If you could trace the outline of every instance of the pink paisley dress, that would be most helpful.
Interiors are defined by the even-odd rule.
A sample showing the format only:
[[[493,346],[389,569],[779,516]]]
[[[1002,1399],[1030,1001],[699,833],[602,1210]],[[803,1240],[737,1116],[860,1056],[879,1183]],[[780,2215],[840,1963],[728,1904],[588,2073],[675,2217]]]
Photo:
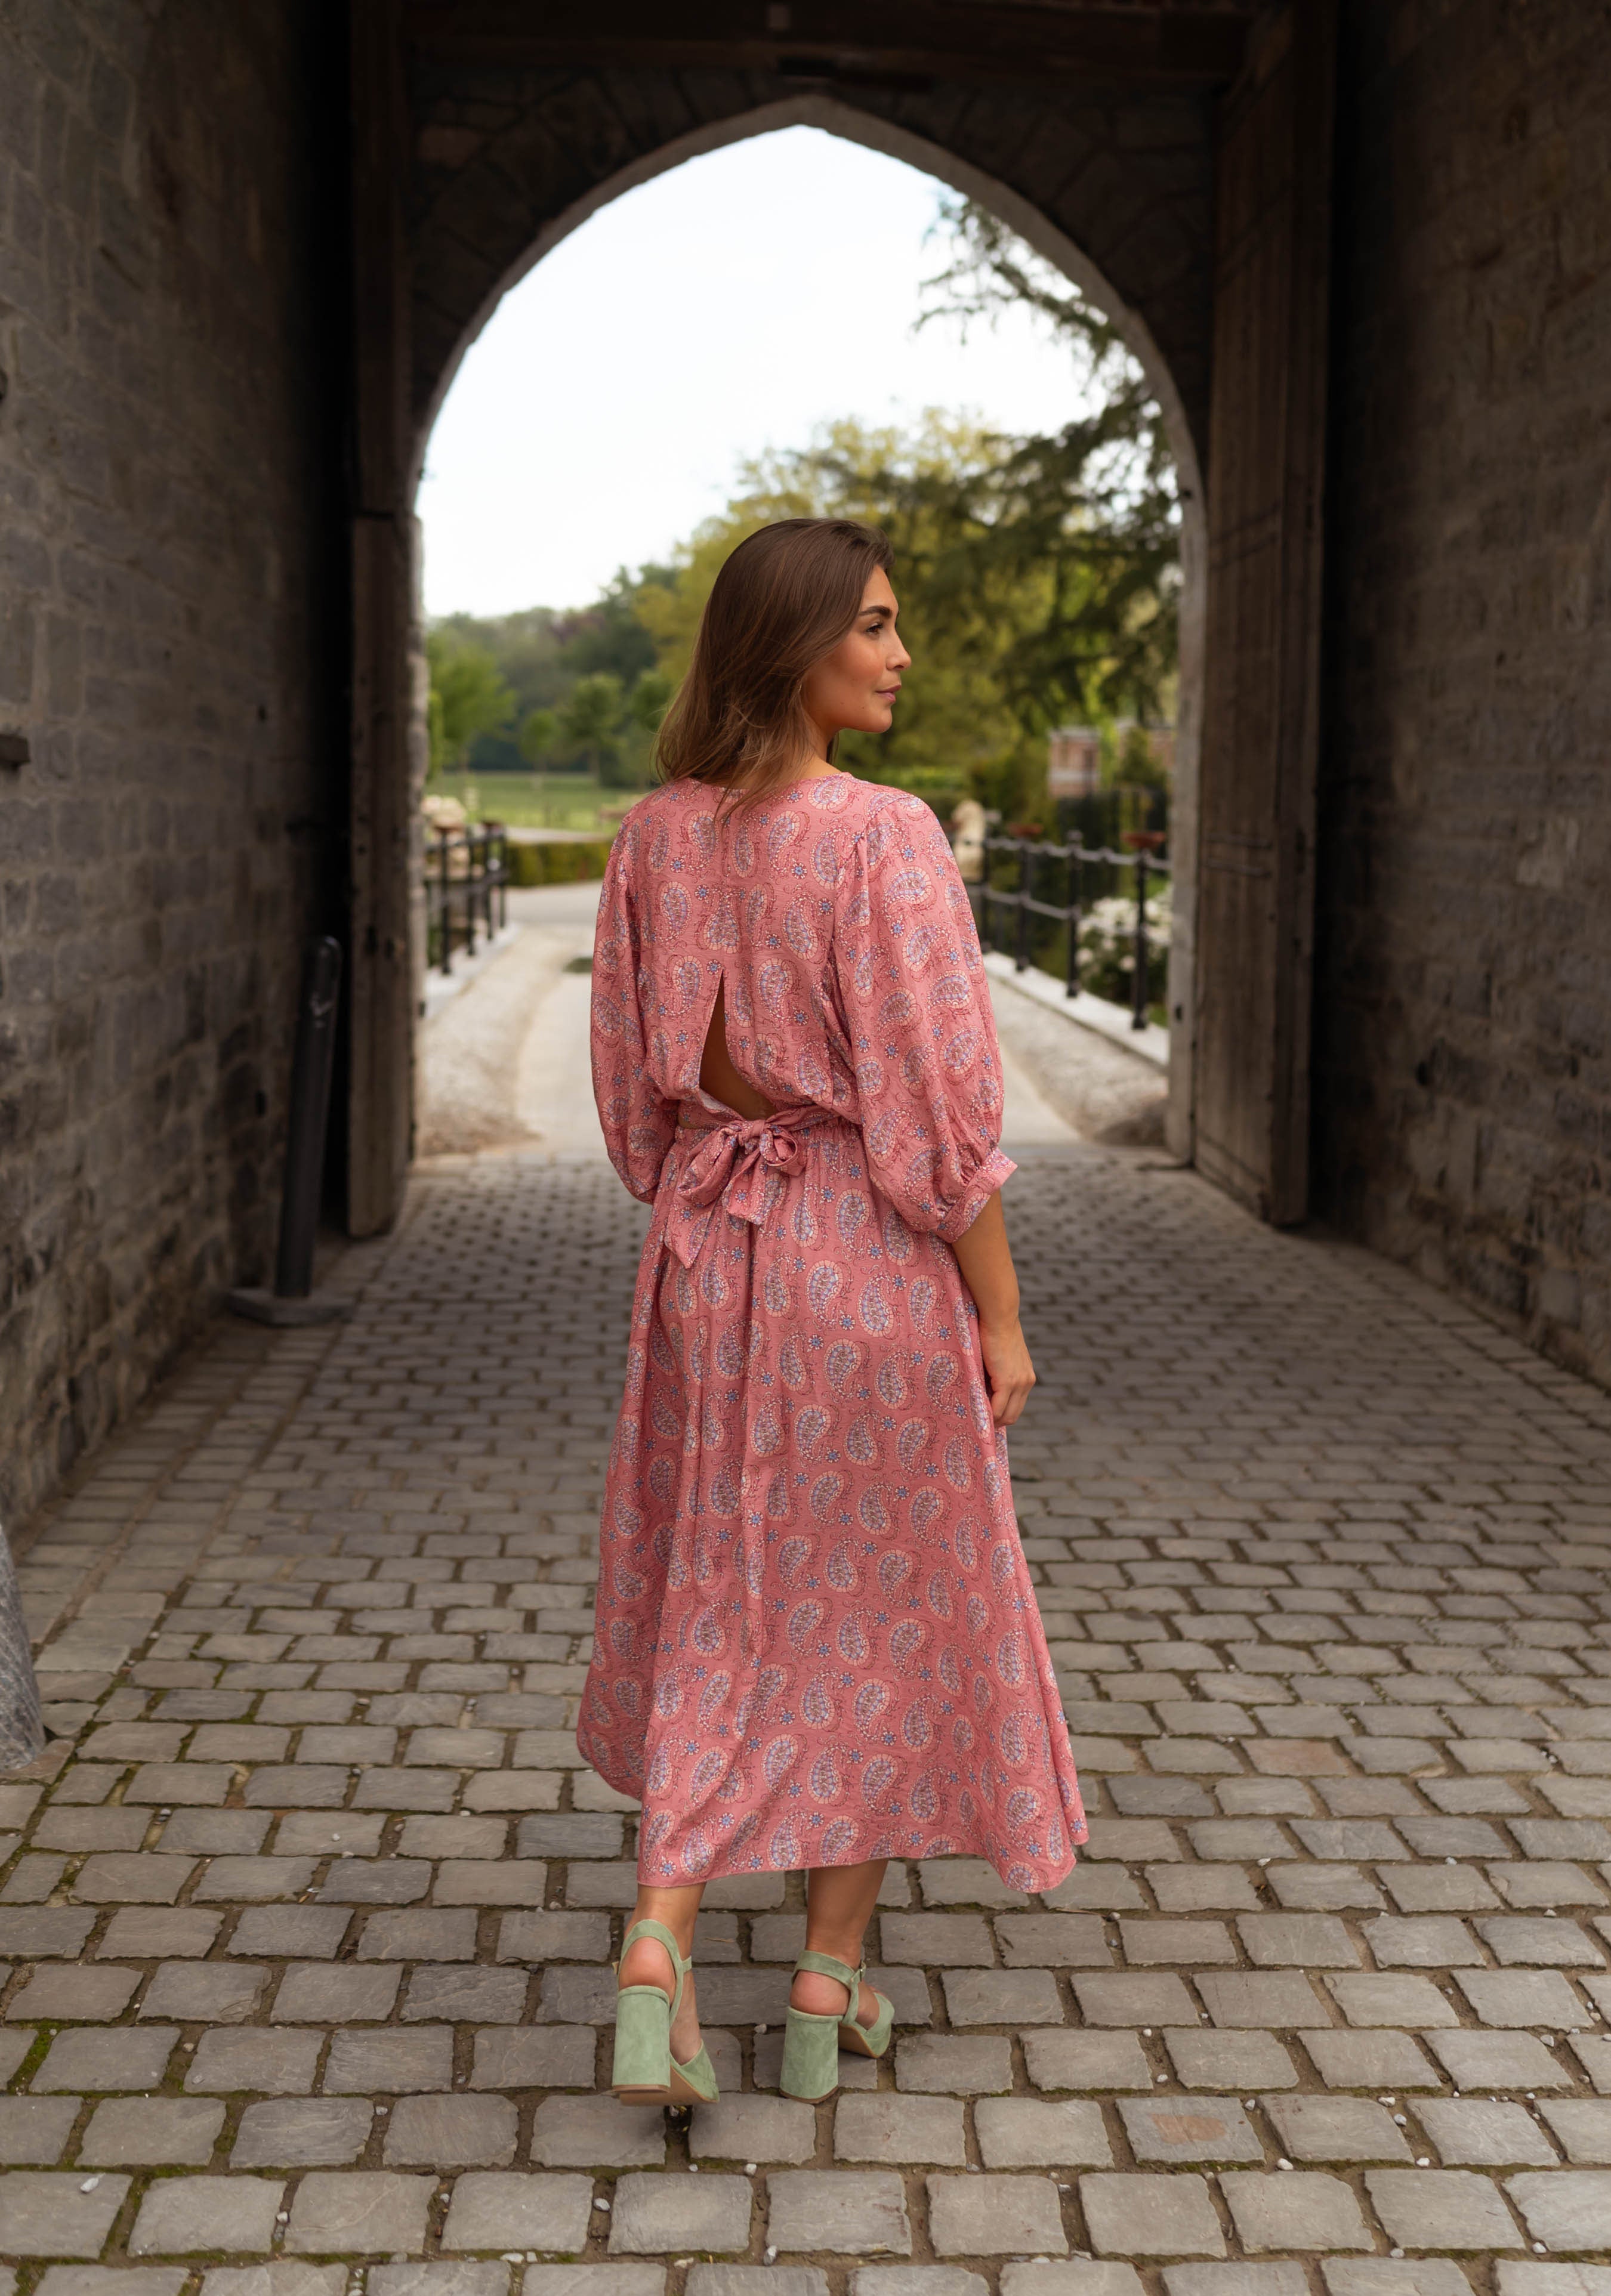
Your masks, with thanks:
[[[950,1246],[1015,1167],[999,1151],[1000,1063],[974,924],[949,848],[930,808],[906,793],[839,775],[796,783],[761,804],[718,818],[718,792],[687,782],[662,787],[632,808],[615,842],[602,895],[593,973],[593,1082],[610,1156],[630,1193],[653,1208],[635,1294],[624,1399],[612,1447],[603,1513],[596,1634],[577,1733],[580,1753],[614,1788],[641,1800],[639,1878],[672,1886],[736,1872],[846,1865],[884,1857],[983,1856],[1010,1887],[1040,1892],[1066,1874],[1087,1833],[1067,1730],[1015,1521],[1005,1441],[987,1403],[974,1308]],[[749,1121],[702,1092],[697,1079],[719,984],[730,1058],[777,1113]]]

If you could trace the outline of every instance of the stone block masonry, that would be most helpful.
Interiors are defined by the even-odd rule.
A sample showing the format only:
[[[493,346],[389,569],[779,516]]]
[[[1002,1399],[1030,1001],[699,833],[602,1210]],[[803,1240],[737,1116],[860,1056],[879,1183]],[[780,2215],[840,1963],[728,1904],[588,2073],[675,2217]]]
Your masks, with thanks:
[[[1611,1219],[1605,1186],[1611,1121],[1611,808],[1607,803],[1606,727],[1611,720],[1611,584],[1607,583],[1605,374],[1611,347],[1611,242],[1606,208],[1611,62],[1602,17],[1576,0],[1467,0],[1434,9],[1400,0],[1343,11],[1327,683],[1318,864],[1315,1115],[1316,1206],[1354,1235],[1483,1306],[1559,1361],[1611,1384]]]
[[[1402,1273],[1349,1248],[1264,1230],[1201,1182],[1120,1152],[1030,1155],[1008,1188],[1008,1221],[1044,1241],[1023,1266],[1027,1326],[1041,1382],[1012,1444],[1019,1521],[1089,1798],[1090,1855],[1037,1906],[970,1858],[890,1867],[868,1948],[901,2030],[887,2060],[844,2060],[842,2094],[815,2108],[777,2095],[781,2004],[804,1904],[800,1875],[747,1874],[713,1885],[695,1956],[720,2103],[686,2116],[620,2106],[607,2093],[614,1956],[634,1890],[636,1814],[578,1763],[570,1731],[590,1647],[595,1526],[644,1216],[606,1170],[518,1156],[438,1168],[398,1238],[356,1248],[342,1276],[358,1308],[337,1332],[231,1331],[162,1388],[149,1423],[185,1433],[168,1467],[119,1438],[23,1565],[50,1602],[100,1563],[71,1510],[129,1532],[98,1594],[44,1648],[56,1775],[0,1788],[0,2258],[47,2270],[40,2295],[212,2296],[341,2296],[363,2265],[377,2296],[1599,2296],[1611,2212],[1611,1780],[1567,1757],[1611,1744],[1611,1403]]]
[[[310,920],[318,819],[343,799],[321,718],[330,690],[316,621],[344,627],[329,502],[330,349],[321,342],[319,111],[308,49],[317,12],[295,0],[184,1],[132,9],[111,0],[53,0],[0,11],[0,735],[6,737],[0,785],[0,1518],[14,1532],[75,1459],[120,1420],[232,1282],[261,1278],[273,1243],[276,1157],[300,941]]]

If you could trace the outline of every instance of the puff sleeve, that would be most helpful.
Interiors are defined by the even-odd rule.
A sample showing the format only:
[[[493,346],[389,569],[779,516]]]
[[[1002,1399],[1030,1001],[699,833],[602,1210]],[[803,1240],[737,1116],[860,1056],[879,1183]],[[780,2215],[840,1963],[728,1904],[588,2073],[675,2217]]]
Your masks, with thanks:
[[[595,1098],[610,1160],[628,1190],[641,1201],[652,1202],[677,1123],[676,1105],[659,1091],[649,1075],[643,1006],[649,981],[642,960],[640,925],[633,889],[632,850],[637,840],[624,828],[612,847],[601,894],[592,972],[591,1062]]]
[[[999,1148],[1003,1100],[1000,1059],[982,957],[965,888],[939,821],[923,801],[900,793],[876,810],[845,857],[836,887],[833,956],[837,990],[855,1068],[861,1123],[871,1178],[911,1227],[955,1242],[1015,1168]]]

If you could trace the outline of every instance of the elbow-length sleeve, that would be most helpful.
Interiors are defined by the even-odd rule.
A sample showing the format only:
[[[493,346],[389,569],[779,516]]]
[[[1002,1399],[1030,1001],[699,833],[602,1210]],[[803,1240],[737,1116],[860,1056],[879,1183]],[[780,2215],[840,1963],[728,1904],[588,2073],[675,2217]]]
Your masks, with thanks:
[[[871,1177],[911,1227],[953,1242],[967,1231],[985,1202],[1016,1167],[999,1149],[1003,1099],[999,1054],[985,975],[967,897],[948,842],[932,810],[918,799],[901,797],[878,809],[845,858],[837,890],[834,960],[837,988],[855,1064],[861,1121]]]
[[[633,895],[630,834],[623,829],[612,849],[600,900],[592,974],[591,1016],[591,1063],[595,1098],[610,1160],[629,1191],[643,1202],[653,1201],[661,1170],[676,1129],[676,1106],[658,1091],[649,1073],[642,1004],[645,984],[637,915]]]

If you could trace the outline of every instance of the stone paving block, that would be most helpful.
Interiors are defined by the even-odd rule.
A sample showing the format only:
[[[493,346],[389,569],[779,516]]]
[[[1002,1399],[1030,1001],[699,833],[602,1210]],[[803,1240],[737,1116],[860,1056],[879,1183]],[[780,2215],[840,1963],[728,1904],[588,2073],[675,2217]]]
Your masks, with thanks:
[[[180,2036],[177,2027],[75,2029],[58,2034],[29,2086],[36,2093],[95,2090],[145,2090],[160,2086],[172,2051]]]
[[[1196,1982],[1212,2021],[1218,2027],[1281,2030],[1316,2025],[1325,2021],[1325,2013],[1312,1988],[1298,1971],[1239,1972],[1204,1972]],[[1176,2015],[1146,2021],[1177,2024],[1186,2021]]]
[[[1352,2189],[1339,2178],[1299,2169],[1289,2174],[1245,2171],[1227,2172],[1221,2177],[1221,2189],[1230,2210],[1237,2233],[1245,2248],[1256,2254],[1284,2251],[1300,2253],[1343,2251],[1370,2251],[1374,2243]]]
[[[53,2166],[60,2159],[79,2112],[81,2101],[78,2096],[0,2096],[0,2165]]]
[[[246,2106],[230,2156],[234,2168],[292,2168],[346,2166],[356,2161],[368,2141],[374,2111],[368,2099],[299,2097],[261,2101]]]
[[[451,2087],[454,2032],[450,2027],[419,2027],[409,2030],[379,2027],[358,2030],[338,2030],[333,2033],[322,2087],[326,2095],[441,2092]]]
[[[166,1908],[127,1907],[114,1915],[95,1951],[99,1958],[126,1957],[131,1959],[201,1958],[210,1952],[224,1923],[221,1914],[192,1907]],[[0,1936],[0,1953],[7,1949]]]
[[[987,2169],[1045,2167],[1065,2169],[1102,2169],[1113,2166],[1112,2151],[1099,2105],[1092,2103],[1012,2097],[982,2099],[974,2106],[974,2124],[982,2159]],[[884,2099],[867,2099],[856,2101],[869,2106]],[[923,2156],[915,2152],[908,2156],[915,2161]]]
[[[424,1898],[432,1885],[432,1868],[426,1861],[343,1857],[333,1865],[319,1894],[320,1902],[355,1906],[398,1906],[414,1904]]]
[[[1181,1964],[1190,1967],[1237,1961],[1237,1948],[1224,1924],[1202,1921],[1143,1917],[1121,1920],[1121,1938],[1125,1961],[1131,1967]]]
[[[533,2120],[530,2151],[532,2162],[548,2168],[620,2169],[663,2166],[665,2158],[667,2121],[663,2108],[627,2105],[607,2092],[591,2095],[547,2097],[538,2105]],[[749,2099],[757,2103],[771,2100]]]
[[[907,2093],[997,2094],[1010,2092],[1013,2085],[1010,2043],[1002,2038],[982,2036],[920,2035],[896,2042],[896,2086]]]
[[[1179,2257],[1225,2257],[1225,2241],[1206,2181],[1190,2171],[1173,2175],[1087,2173],[1079,2179],[1079,2198],[1092,2245],[1099,2256]]]
[[[1133,2266],[1081,2257],[1074,2262],[1012,2261],[1002,2267],[1000,2280],[1001,2296],[1142,2296],[1143,2284]],[[960,2296],[960,2292],[942,2290],[936,2296]]]
[[[652,2264],[594,2264],[528,2265],[521,2287],[522,2296],[663,2296],[667,2278],[663,2267]],[[434,2291],[407,2289],[392,2292],[376,2286],[376,2275],[370,2273],[370,2287],[375,2296],[435,2296]],[[448,2289],[444,2296],[504,2296],[505,2282],[501,2275],[495,2291]],[[493,2268],[460,2264],[448,2268],[461,2271]]]
[[[1586,1931],[1574,1921],[1520,1915],[1501,1915],[1476,1921],[1475,1927],[1501,1966],[1539,1966],[1604,1968],[1605,1956]]]
[[[184,2082],[186,2092],[224,2093],[251,2090],[267,2095],[305,2095],[311,2089],[324,2037],[322,2032],[273,2031],[246,2027],[208,2031],[200,2039]]]
[[[1470,2296],[1471,2283],[1458,2263],[1448,2258],[1360,2259],[1326,2259],[1320,2265],[1328,2296]],[[1501,2261],[1498,2267],[1502,2288],[1504,2273],[1515,2268]]]
[[[879,1933],[884,1958],[893,1965],[993,1968],[996,1961],[989,1925],[976,1915],[935,1914],[902,1915],[892,1914],[882,1916]]]
[[[1344,2095],[1321,2096],[1267,2096],[1262,2103],[1284,2153],[1295,2161],[1340,2163],[1409,2161],[1412,2156],[1404,2136],[1383,2106],[1372,2101]]]
[[[77,1959],[97,1918],[93,1909],[59,1907],[19,1909],[0,1906],[0,1956]]]
[[[140,1981],[138,1972],[113,1966],[75,1965],[42,1967],[33,1972],[6,2008],[6,2019],[62,2022],[112,2020],[122,2013]]]
[[[1568,1861],[1538,1861],[1494,1866],[1490,1878],[1500,1898],[1512,1906],[1531,1907],[1605,1904],[1607,1896],[1602,1885],[1580,1866]]]
[[[1001,1947],[1002,1957],[1007,1967],[1108,1968],[1113,1963],[1113,1952],[1106,1941],[1102,1918],[1061,1912],[998,1915],[991,1925]]]
[[[1147,1880],[1156,1896],[1160,1909],[1165,1915],[1207,1911],[1253,1912],[1259,1910],[1259,1901],[1243,1868],[1237,1866],[1197,1864],[1180,1866],[1162,1865],[1147,1868]]]
[[[942,1980],[949,2018],[952,2026],[1063,2024],[1064,2015],[1056,1980],[1049,1970],[944,1972]]]
[[[967,2158],[964,2112],[960,2102],[937,2095],[902,2095],[885,2093],[866,2095],[841,2095],[834,2110],[834,2151],[836,2161],[963,2167]],[[793,2157],[808,2160],[811,2147]],[[735,2147],[725,2157],[740,2157]]]
[[[195,1868],[195,1861],[190,1857],[164,1856],[154,1852],[107,1852],[86,1857],[72,1885],[72,1894],[81,1901],[100,1904],[173,1904]]]
[[[125,1789],[125,1806],[145,1804],[177,1807],[185,1805],[220,1805],[226,1800],[232,1780],[233,1771],[227,1764],[149,1763],[142,1766]]]
[[[315,1963],[288,1967],[276,1990],[270,2013],[274,2022],[349,2023],[381,2020],[390,2014],[400,1980],[400,1972],[385,1966],[366,1967]]]
[[[211,1859],[193,1894],[197,1901],[238,1904],[290,1899],[308,1887],[314,1875],[313,1859],[272,1857],[221,1857]]]
[[[802,2102],[763,2095],[723,2094],[714,2105],[694,2107],[689,2129],[689,2152],[697,2160],[730,2160],[798,2163],[810,2161],[817,2145],[815,2108]],[[892,2096],[885,2099],[892,2106],[900,2102]],[[847,2102],[873,2102],[841,2099],[840,2112]],[[912,2153],[911,2159],[935,2157]]]
[[[1465,2029],[1456,2031],[1426,2034],[1426,2044],[1459,2088],[1520,2088],[1535,2091],[1571,2088],[1574,2080],[1535,2035],[1515,2031],[1480,2031]]]
[[[1308,2296],[1308,2284],[1302,2266],[1292,2262],[1263,2264],[1244,2261],[1221,2264],[1176,2265],[1165,2268],[1163,2279],[1166,2296]]]
[[[999,2255],[1031,2250],[1051,2255],[1066,2255],[1069,2244],[1063,2223],[1058,2189],[1051,2179],[1028,2176],[1000,2176],[986,2173],[974,2177],[931,2175],[926,2180],[931,2241],[938,2256]]]
[[[224,1949],[233,1956],[332,1957],[340,1947],[352,1919],[348,1908],[306,1905],[249,1906],[239,1917]]]
[[[1413,2036],[1389,2029],[1351,2030],[1319,2029],[1301,2030],[1295,2037],[1308,2052],[1327,2087],[1386,2089],[1436,2088],[1442,2078]]]
[[[1289,1968],[1352,1969],[1359,1966],[1359,1952],[1340,1920],[1327,1915],[1280,1913],[1237,1916],[1236,1930],[1248,1957],[1257,1968]]]
[[[477,2023],[515,2022],[522,2017],[530,1981],[524,1970],[489,1968],[469,1964],[417,1967],[413,1972],[400,2013],[405,2021],[431,2021]]]
[[[695,2177],[634,2172],[616,2179],[609,2235],[610,2255],[734,2251],[749,2247],[752,2194],[745,2177],[707,2173]],[[836,2224],[824,2195],[814,2220],[818,2237],[800,2241],[784,2239],[774,2222],[770,2237],[781,2248],[819,2250],[840,2244],[829,2236]],[[591,2198],[588,2178],[563,2179],[579,2188],[580,2233],[585,2233]],[[557,2248],[580,2246],[580,2236],[573,2241],[534,2242],[529,2244]],[[769,2179],[775,2196],[778,2184],[791,2182],[791,2177]],[[466,2241],[464,2245],[489,2246],[501,2243]],[[822,2185],[838,2184],[839,2178],[823,2176]]]
[[[265,2263],[238,2267],[214,2267],[204,2274],[201,2296],[342,2296],[347,2284],[346,2267],[337,2263],[323,2267],[280,2258]]]
[[[482,2030],[476,2035],[470,2087],[478,2089],[510,2090],[530,2088],[591,2087],[595,2078],[596,2037],[589,2029],[575,2028],[518,2028],[505,2031]]]
[[[368,1915],[358,1949],[360,1960],[449,1962],[474,1959],[476,1915],[470,1909],[421,1910],[379,1912]]]
[[[1372,1958],[1381,1969],[1410,1967],[1437,1969],[1484,1965],[1483,1953],[1465,1924],[1451,1916],[1401,1917],[1385,1916],[1364,1926],[1365,1941]]]
[[[1196,2008],[1179,1977],[1173,1973],[1117,1972],[1077,1974],[1070,1980],[1082,2016],[1087,2026],[1128,2027],[1178,2025],[1196,2021]]]
[[[958,2266],[898,2265],[854,2267],[849,2276],[849,2296],[988,2296],[988,2284],[982,2276]]]
[[[1255,2030],[1225,2030],[1192,2027],[1165,2029],[1163,2037],[1178,2079],[1189,2089],[1245,2091],[1296,2086],[1299,2076],[1287,2052],[1270,2033]]]
[[[498,1959],[538,1964],[561,1960],[603,1964],[610,1958],[610,1925],[606,1917],[594,1913],[547,1912],[507,1915],[499,1925]]]
[[[417,2094],[400,2097],[390,2112],[382,2155],[387,2168],[432,2166],[441,2171],[464,2168],[497,2169],[507,2166],[514,2157],[517,2112],[510,2099],[489,2095]]]
[[[1439,2098],[1426,2098],[1417,2104],[1417,2116],[1445,2166],[1555,2166],[1559,2156],[1525,2107],[1509,2102]],[[1541,2108],[1547,2118],[1558,2107],[1547,2103]]]
[[[270,1973],[265,1966],[242,1962],[166,1962],[157,1971],[147,1988],[139,2012],[140,2020],[166,2016],[184,2022],[238,2023],[252,2015],[267,1988]]]
[[[1524,2219],[1529,2237],[1553,2251],[1579,2251],[1599,2261],[1611,2247],[1611,2173],[1574,2169],[1544,2173],[1527,2172],[1507,2179],[1506,2192]]]
[[[613,2025],[616,1981],[611,1970],[561,1966],[542,1971],[537,2019],[556,2022]],[[714,2001],[718,1980],[729,1974],[748,1978],[755,1972],[706,1969],[699,1972],[698,1997],[702,2020],[721,2018],[723,2021],[781,2023],[786,2013],[787,1979],[784,1972],[777,1972],[777,1983],[765,1997],[764,2013],[754,1993],[749,1996],[750,2016],[736,2015],[732,1996]]]
[[[1031,2080],[1041,2090],[1089,2089],[1105,2094],[1123,2089],[1148,2089],[1154,2085],[1154,2073],[1134,2033],[1119,2030],[1031,2031],[1023,2038],[1025,2060]]]
[[[185,2267],[72,2265],[48,2266],[37,2285],[41,2296],[177,2296],[189,2276]]]
[[[251,2177],[204,2176],[175,2177],[152,2183],[143,2200],[127,2244],[130,2255],[191,2254],[212,2251],[267,2254],[272,2246],[284,2185],[279,2181]]]
[[[211,2160],[225,2119],[225,2104],[213,2099],[148,2097],[108,2099],[96,2107],[77,2155],[83,2165],[94,2167],[203,2165]]]
[[[1540,2103],[1539,2112],[1552,2130],[1573,2164],[1611,2166],[1611,2104],[1595,2100],[1547,2100]]]
[[[1456,1982],[1484,2026],[1517,2029],[1525,2027],[1557,2030],[1587,2026],[1589,2015],[1567,1980],[1552,1971],[1526,1972],[1517,1971],[1462,1970],[1456,1972]]]
[[[1363,2179],[1370,2202],[1393,2244],[1405,2248],[1467,2253],[1520,2248],[1525,2243],[1496,2183],[1466,2169],[1402,2170],[1370,2169]]]
[[[77,2172],[54,2173],[18,2169],[0,2178],[0,2254],[22,2259],[37,2257],[92,2259],[99,2255],[130,2188],[130,2177],[111,2173],[86,2180]]]
[[[1611,2296],[1611,2266],[1576,2262],[1521,2262],[1501,2259],[1497,2262],[1495,2276],[1499,2296]]]
[[[1459,2025],[1459,2011],[1430,1979],[1416,1975],[1358,1973],[1329,1977],[1326,1982],[1351,2026],[1393,2026],[1422,2030]],[[1304,2021],[1318,2027],[1323,2021],[1318,2017]]]
[[[1005,1908],[1027,1906],[1029,1901],[1024,1893],[1008,1888],[984,1858],[958,1857],[919,1861],[918,1874],[923,1903],[927,1909],[958,1906]]]
[[[693,2265],[686,2281],[686,2296],[828,2296],[827,2276],[820,2267],[707,2263]]]
[[[1215,2097],[1186,2095],[1120,2100],[1118,2108],[1133,2155],[1142,2164],[1213,2162],[1223,2161],[1262,2161],[1263,2146],[1239,2104]]]
[[[434,2177],[381,2171],[313,2171],[301,2177],[292,2200],[283,2244],[287,2254],[374,2255],[421,2251],[425,2244],[428,2204],[437,2181]],[[491,2241],[478,2245],[497,2246],[505,2243]],[[460,2177],[455,2196],[466,2181]]]
[[[1385,1874],[1384,1883],[1400,1913],[1408,1915],[1475,1912],[1496,1909],[1500,1900],[1482,1873],[1467,1863],[1426,1866],[1409,1864]]]

